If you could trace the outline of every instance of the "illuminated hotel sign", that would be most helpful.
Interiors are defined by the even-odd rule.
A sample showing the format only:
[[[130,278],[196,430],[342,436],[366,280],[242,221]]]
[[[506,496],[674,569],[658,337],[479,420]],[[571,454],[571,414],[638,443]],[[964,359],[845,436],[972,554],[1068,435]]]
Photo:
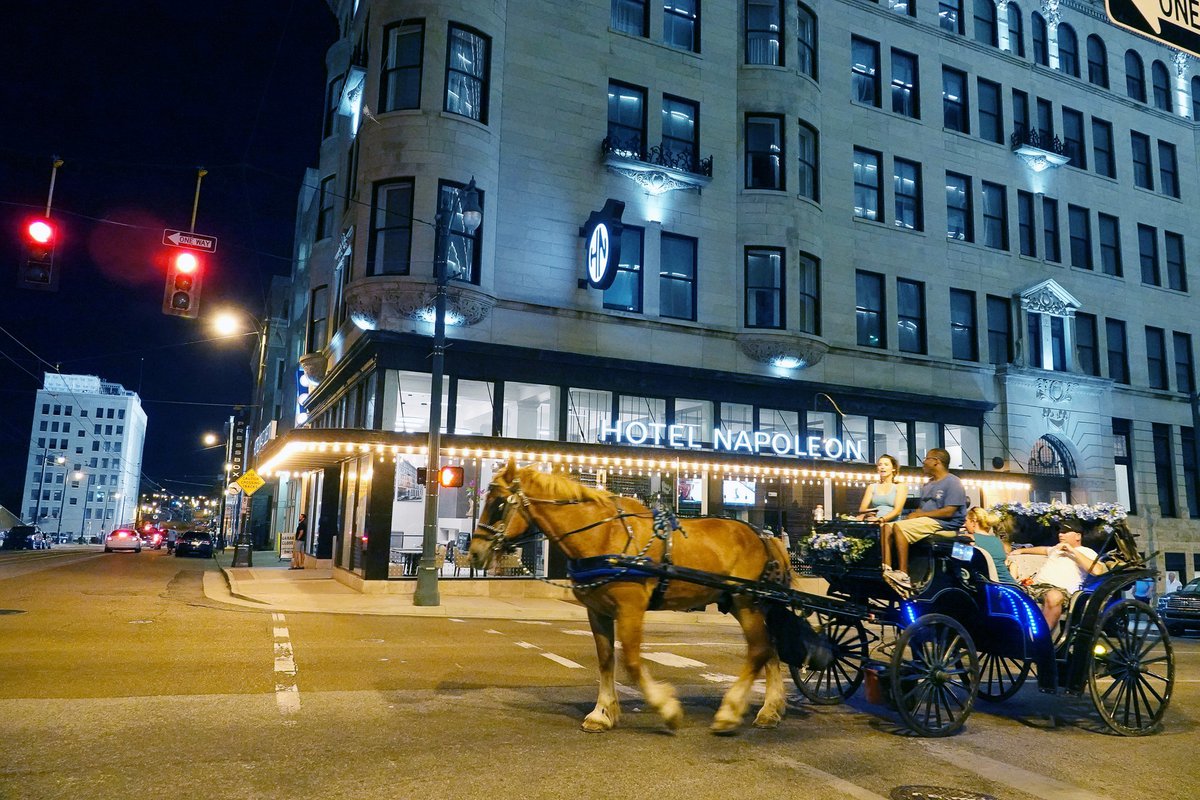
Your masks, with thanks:
[[[696,441],[697,428],[690,425],[667,425],[659,423],[634,422],[601,423],[599,438],[602,442],[610,438],[617,443],[639,446],[655,446],[673,449],[708,449],[753,455],[771,455],[833,460],[865,461],[862,445],[849,439],[825,439],[815,436],[805,437],[776,432],[758,431],[729,432],[718,428],[712,430],[711,445]]]
[[[614,282],[620,261],[623,226],[621,219],[625,206],[624,202],[609,198],[601,210],[592,212],[584,226],[579,229],[579,235],[586,241],[585,261],[586,281],[580,281],[580,289],[585,286],[606,291]]]
[[[1120,26],[1172,47],[1185,51],[1200,59],[1200,5],[1194,0],[1106,0],[1106,11],[1110,19]]]

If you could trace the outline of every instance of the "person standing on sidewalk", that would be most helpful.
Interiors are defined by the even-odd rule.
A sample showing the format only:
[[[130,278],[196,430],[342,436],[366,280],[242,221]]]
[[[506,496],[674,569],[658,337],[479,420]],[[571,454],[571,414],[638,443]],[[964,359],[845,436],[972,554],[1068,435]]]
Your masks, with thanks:
[[[296,530],[292,553],[292,559],[290,569],[304,569],[304,546],[307,530],[307,523],[306,514],[300,513]]]

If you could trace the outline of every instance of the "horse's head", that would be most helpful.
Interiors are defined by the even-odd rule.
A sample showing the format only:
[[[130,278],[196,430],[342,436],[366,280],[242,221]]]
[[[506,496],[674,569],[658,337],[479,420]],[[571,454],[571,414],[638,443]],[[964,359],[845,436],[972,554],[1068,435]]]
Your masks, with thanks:
[[[512,543],[528,532],[530,521],[525,505],[528,501],[520,487],[515,460],[510,459],[505,468],[494,476],[483,504],[477,527],[472,536],[470,550],[472,564],[479,569],[485,568],[495,552],[511,549]]]

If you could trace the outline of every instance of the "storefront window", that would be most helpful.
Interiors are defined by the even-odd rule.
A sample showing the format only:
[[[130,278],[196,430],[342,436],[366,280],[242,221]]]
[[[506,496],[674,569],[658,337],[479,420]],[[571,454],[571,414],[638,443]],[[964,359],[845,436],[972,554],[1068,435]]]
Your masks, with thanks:
[[[622,394],[619,398],[619,422],[624,426],[634,422],[640,423],[649,428],[655,424],[666,425],[666,400],[662,398],[642,397]]]
[[[932,448],[940,447],[939,428],[938,423],[926,422],[915,422],[914,427],[914,448],[918,462],[922,461],[927,451]]]
[[[980,443],[980,429],[973,426],[945,425],[945,446],[951,457],[951,469],[967,469],[978,470],[983,469],[981,460]]]
[[[469,380],[458,380],[457,385],[455,434],[488,436],[492,435],[492,427],[494,396],[494,389],[492,383]]]
[[[806,438],[815,436],[821,439],[835,438],[837,434],[836,418],[833,412],[807,412],[807,427]]]
[[[571,442],[581,442],[594,443],[600,440],[601,426],[611,424],[612,404],[612,395],[608,391],[572,388],[568,390],[568,423],[567,440]]]
[[[759,427],[760,431],[768,433],[782,433],[792,438],[800,433],[799,412],[792,411],[762,408],[759,413],[760,422]]]
[[[502,436],[517,438],[544,440],[556,440],[558,433],[558,387],[505,381],[502,423]]]
[[[868,418],[864,416],[846,415],[843,419],[843,439],[854,442],[861,447],[864,458],[870,458],[868,430]]]
[[[753,432],[753,407],[747,404],[727,403],[722,402],[720,408],[721,430],[727,433]]]
[[[706,442],[711,438],[713,426],[713,405],[711,401],[704,400],[676,399],[674,424],[688,426],[693,430],[693,434],[695,442]]]
[[[877,461],[881,455],[886,454],[892,455],[902,466],[910,466],[909,452],[908,423],[890,420],[874,419],[873,457]]]
[[[431,393],[431,375],[424,373],[401,371],[396,371],[396,404],[393,428],[395,432],[410,433],[429,432],[429,404]],[[442,389],[442,421],[441,430],[445,434],[448,415],[448,382],[444,382]]]

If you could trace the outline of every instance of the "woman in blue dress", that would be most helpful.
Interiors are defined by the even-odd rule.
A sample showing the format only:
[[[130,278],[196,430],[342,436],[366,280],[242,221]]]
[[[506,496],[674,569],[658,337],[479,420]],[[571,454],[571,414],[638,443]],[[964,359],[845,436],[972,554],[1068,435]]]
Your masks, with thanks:
[[[884,454],[879,457],[876,463],[880,481],[868,486],[863,496],[857,516],[861,520],[884,523],[894,521],[901,516],[908,493],[907,485],[898,482],[898,462],[892,455]]]

